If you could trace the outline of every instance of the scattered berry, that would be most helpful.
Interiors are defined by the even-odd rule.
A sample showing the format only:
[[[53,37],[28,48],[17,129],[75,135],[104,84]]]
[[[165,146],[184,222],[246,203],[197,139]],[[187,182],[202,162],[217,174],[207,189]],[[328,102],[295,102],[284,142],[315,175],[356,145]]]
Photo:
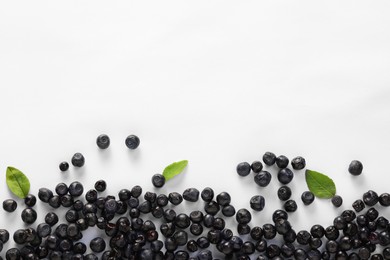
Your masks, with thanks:
[[[238,175],[242,176],[246,176],[249,175],[250,171],[251,171],[251,167],[249,163],[245,162],[242,162],[237,165],[236,170],[238,174]]]
[[[342,205],[343,201],[342,197],[338,195],[334,195],[336,196],[333,196],[331,200],[332,204],[336,207],[340,207]]]
[[[259,161],[254,161],[253,163],[252,161],[251,167],[252,171],[256,173],[259,173],[263,168],[263,164]]]
[[[276,160],[276,165],[280,168],[285,168],[287,167],[289,163],[289,159],[285,156],[283,155],[281,155],[277,157]]]
[[[140,139],[135,135],[130,135],[126,138],[125,142],[126,146],[130,149],[132,150],[136,149],[139,145],[140,143]]]
[[[109,136],[105,134],[102,134],[97,137],[96,142],[97,146],[101,149],[106,149],[108,148],[110,144],[110,140]]]
[[[276,155],[274,153],[270,152],[266,152],[263,156],[263,161],[266,165],[271,166],[274,164],[275,164],[276,160]]]
[[[306,162],[304,158],[300,156],[298,156],[293,159],[292,158],[291,164],[294,170],[301,170],[305,168],[306,166]]]
[[[265,200],[263,196],[259,195],[254,195],[250,200],[250,206],[253,210],[260,211],[264,209],[265,205]]]
[[[84,156],[80,153],[75,153],[72,158],[71,161],[73,166],[77,167],[81,167],[85,164],[85,160]]]
[[[302,193],[301,198],[302,202],[306,205],[309,205],[314,201],[315,197],[313,193],[309,191],[306,191]]]
[[[68,170],[69,168],[69,163],[65,161],[61,162],[59,165],[59,169],[63,172]]]
[[[267,171],[262,171],[259,173],[255,174],[254,179],[255,183],[261,187],[266,187],[270,182],[272,178],[271,174]]]
[[[294,174],[290,169],[286,168],[282,168],[278,173],[278,176],[277,176],[280,183],[285,184],[287,184],[291,182],[294,176]]]
[[[290,198],[292,194],[291,189],[287,186],[282,186],[278,189],[277,193],[278,197],[281,201],[286,201]]]
[[[161,174],[154,174],[152,177],[152,183],[155,187],[159,188],[163,186],[164,186],[165,182],[165,177]]]
[[[3,209],[8,212],[12,212],[16,210],[17,206],[17,204],[15,200],[11,199],[7,199],[3,201]]]
[[[357,160],[353,160],[350,164],[348,169],[349,173],[356,176],[361,174],[363,169],[363,166],[361,162]]]

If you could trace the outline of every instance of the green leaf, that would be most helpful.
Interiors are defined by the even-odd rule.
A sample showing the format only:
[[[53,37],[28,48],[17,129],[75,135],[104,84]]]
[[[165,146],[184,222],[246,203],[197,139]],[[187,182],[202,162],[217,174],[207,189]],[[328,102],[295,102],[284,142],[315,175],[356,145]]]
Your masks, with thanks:
[[[6,174],[6,182],[8,187],[13,194],[20,198],[25,198],[29,193],[30,187],[30,183],[27,177],[19,170],[13,167],[7,167]]]
[[[325,175],[321,173],[314,171],[310,170],[306,170],[305,176],[306,178],[306,182],[310,191],[317,197],[320,198],[332,198],[336,193],[336,187],[332,179]]]
[[[175,162],[167,166],[164,170],[162,175],[165,177],[166,181],[181,173],[184,169],[187,166],[188,162],[187,160],[183,160],[181,161]]]

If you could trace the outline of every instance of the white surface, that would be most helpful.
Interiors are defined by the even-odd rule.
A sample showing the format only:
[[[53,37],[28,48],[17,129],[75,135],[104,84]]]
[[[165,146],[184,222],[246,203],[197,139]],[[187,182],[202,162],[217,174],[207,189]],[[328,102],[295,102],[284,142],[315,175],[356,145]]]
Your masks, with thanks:
[[[53,189],[56,183],[81,180],[88,189],[100,178],[107,179],[110,193],[139,184],[146,190],[152,189],[150,177],[173,161],[189,159],[189,166],[185,173],[169,182],[161,191],[183,191],[185,187],[213,187],[216,192],[228,191],[236,208],[247,207],[251,196],[257,194],[266,195],[267,205],[263,212],[253,214],[253,225],[269,222],[271,213],[281,205],[275,196],[278,185],[276,177],[269,187],[262,189],[256,186],[251,177],[241,178],[234,171],[238,162],[258,160],[268,150],[291,158],[299,154],[307,158],[308,168],[326,173],[335,180],[338,192],[344,199],[344,206],[336,211],[328,201],[317,200],[310,207],[304,207],[298,197],[306,188],[303,173],[297,173],[292,185],[300,210],[291,216],[296,231],[316,223],[330,225],[336,213],[346,208],[366,190],[373,189],[380,193],[388,190],[388,155],[390,148],[390,73],[389,1],[337,1],[273,1],[229,3],[220,1],[172,2],[112,2],[2,1],[0,5],[0,114],[1,121],[0,148],[0,168],[4,174],[8,164],[21,169],[31,179],[31,192],[36,193],[42,185]],[[86,166],[79,170],[72,168],[66,173],[59,173],[58,163],[68,159],[78,150],[86,156]],[[19,202],[18,211],[10,215],[0,211],[1,225],[13,231],[22,224],[19,216],[23,203]],[[346,170],[351,159],[360,159],[364,165],[364,173],[358,178],[351,177]],[[131,153],[124,145],[125,136],[135,133],[141,138],[139,150]],[[111,136],[111,147],[106,151],[99,151],[94,140],[101,132]],[[0,200],[11,197],[3,178],[0,184]],[[37,224],[44,219],[40,213]]]

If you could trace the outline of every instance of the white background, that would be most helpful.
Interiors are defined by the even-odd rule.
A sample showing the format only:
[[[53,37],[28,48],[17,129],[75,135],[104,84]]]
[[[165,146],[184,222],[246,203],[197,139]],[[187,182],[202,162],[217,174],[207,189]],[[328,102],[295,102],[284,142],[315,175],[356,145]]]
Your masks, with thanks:
[[[262,189],[254,183],[252,177],[242,178],[235,173],[237,162],[258,160],[266,150],[292,157],[299,155],[306,157],[308,168],[323,172],[333,178],[337,186],[337,193],[344,198],[344,206],[336,211],[328,200],[318,200],[306,208],[300,200],[300,194],[307,189],[303,172],[297,172],[291,185],[300,210],[291,216],[295,230],[308,229],[314,223],[330,225],[337,213],[347,208],[368,189],[374,189],[379,193],[389,191],[390,109],[390,3],[386,1],[245,1],[237,2],[215,1],[124,2],[78,1],[1,1],[0,8],[0,168],[4,176],[0,180],[0,201],[12,197],[5,183],[5,168],[10,165],[20,169],[31,179],[31,193],[36,193],[40,187],[54,188],[57,182],[83,181],[87,190],[100,178],[108,180],[108,194],[138,184],[149,190],[153,189],[149,178],[172,162],[187,158],[190,164],[184,174],[168,183],[160,192],[182,191],[187,187],[213,187],[216,192],[229,191],[235,208],[248,207],[250,196],[261,194],[266,197],[266,210],[253,214],[253,225],[269,222],[272,212],[281,205],[276,197],[277,181],[274,168],[270,169],[274,176],[271,186]],[[57,165],[79,151],[87,157],[85,167],[60,173]],[[19,209],[10,215],[0,210],[0,225],[12,231],[23,226],[19,216],[24,204],[19,200]],[[364,163],[364,173],[356,178],[347,173],[348,163],[355,158]],[[111,148],[100,152],[95,143],[96,136],[106,132],[111,138]],[[137,134],[141,140],[140,148],[132,152],[125,147],[124,140],[128,134]],[[40,203],[38,222],[43,220],[43,207]]]

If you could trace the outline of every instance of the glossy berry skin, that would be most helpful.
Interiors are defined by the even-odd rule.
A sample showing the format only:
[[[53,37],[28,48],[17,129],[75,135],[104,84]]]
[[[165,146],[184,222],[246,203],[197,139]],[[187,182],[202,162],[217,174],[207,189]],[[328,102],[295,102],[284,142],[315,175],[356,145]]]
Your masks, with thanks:
[[[218,204],[222,206],[226,206],[230,204],[231,200],[231,197],[229,193],[225,192],[221,192],[221,193],[217,195],[216,199]]]
[[[277,176],[280,183],[285,184],[287,184],[291,182],[294,176],[294,174],[291,170],[287,168],[283,168],[278,172],[278,176]]]
[[[7,199],[3,201],[3,209],[8,212],[12,212],[16,210],[17,206],[17,204],[15,200],[11,199]]]
[[[254,173],[259,173],[263,168],[263,164],[259,161],[254,161],[253,163],[252,161],[251,168]]]
[[[272,178],[271,174],[267,171],[262,171],[259,173],[255,174],[254,179],[255,183],[261,187],[267,187],[270,182]]]
[[[362,173],[363,167],[362,163],[361,162],[357,160],[353,160],[350,164],[348,168],[349,173],[355,176],[360,175]]]
[[[309,205],[314,201],[315,197],[313,193],[309,191],[306,191],[302,193],[301,198],[301,199],[304,204],[305,205]]]
[[[97,146],[101,149],[107,149],[110,145],[110,140],[109,136],[105,134],[102,134],[97,137],[96,142]]]
[[[73,166],[78,167],[82,167],[85,163],[85,159],[83,155],[84,154],[79,153],[75,153],[72,158],[71,161]]]
[[[342,197],[338,195],[334,195],[336,196],[332,197],[331,201],[334,206],[336,207],[340,207],[342,205],[343,201]]]
[[[74,197],[76,197],[82,195],[82,194],[84,190],[83,186],[80,182],[76,181],[72,182],[69,186],[69,194]]]
[[[276,155],[274,153],[270,152],[266,152],[263,156],[262,158],[264,163],[269,166],[273,166],[271,165],[275,164],[276,160]]]
[[[305,168],[306,166],[306,162],[304,158],[300,156],[296,156],[298,157],[293,158],[291,162],[291,164],[294,170],[301,170]]]
[[[252,217],[250,212],[246,209],[243,208],[243,209],[238,210],[236,214],[236,219],[239,224],[247,224],[251,221]]]
[[[3,244],[8,242],[10,234],[9,233],[6,229],[0,229],[0,240],[2,244],[3,242]]]
[[[247,162],[242,162],[238,164],[236,168],[237,174],[241,176],[245,176],[249,175],[249,174],[251,170],[251,165]]]
[[[290,199],[290,198],[292,194],[292,193],[291,189],[287,186],[282,186],[278,189],[277,193],[278,197],[281,201],[285,201],[289,199]]]
[[[390,194],[388,193],[382,193],[379,197],[379,202],[382,206],[386,207],[390,206]]]
[[[230,217],[234,216],[236,212],[234,206],[230,205],[226,205],[228,206],[224,206],[222,209],[222,214],[226,217]]]
[[[265,200],[263,196],[259,195],[254,195],[250,200],[250,206],[253,210],[260,211],[264,209],[265,205]]]
[[[355,200],[352,205],[352,206],[356,212],[361,212],[365,207],[365,206],[364,202],[360,199],[356,200]]]
[[[376,192],[371,190],[370,190],[363,194],[363,202],[368,206],[373,206],[378,203],[379,199],[379,198]]]
[[[198,201],[199,197],[199,191],[195,188],[189,188],[185,190],[184,189],[183,195],[183,199],[187,201],[194,202]]]
[[[285,168],[287,167],[289,163],[289,159],[285,156],[283,155],[281,155],[277,157],[276,160],[276,165],[280,168]]]
[[[138,136],[134,135],[130,135],[126,138],[125,142],[126,146],[130,149],[132,150],[137,149],[140,143],[140,138],[139,140]]]
[[[31,224],[35,222],[37,218],[37,213],[34,209],[30,208],[27,208],[23,210],[21,214],[22,221],[28,224]]]
[[[64,161],[60,163],[59,166],[60,171],[61,171],[63,172],[68,170],[69,168],[69,163],[65,161]]]
[[[214,196],[214,192],[212,188],[208,187],[207,187],[203,189],[201,193],[201,197],[205,202],[209,202],[213,200]]]
[[[152,183],[155,187],[159,188],[163,186],[164,186],[165,182],[165,177],[161,174],[154,174],[152,177]]]
[[[106,248],[106,244],[103,238],[99,237],[96,237],[90,241],[90,247],[93,252],[98,253],[103,252],[105,249]]]
[[[295,201],[293,200],[290,200],[286,201],[284,205],[284,209],[288,212],[295,212],[297,209],[297,205]]]
[[[97,180],[94,186],[95,188],[98,192],[102,192],[106,190],[107,185],[105,181],[103,180],[98,180],[98,182]]]
[[[45,223],[50,224],[48,225],[53,226],[58,223],[59,219],[57,215],[53,212],[50,212],[46,214],[45,219]]]

